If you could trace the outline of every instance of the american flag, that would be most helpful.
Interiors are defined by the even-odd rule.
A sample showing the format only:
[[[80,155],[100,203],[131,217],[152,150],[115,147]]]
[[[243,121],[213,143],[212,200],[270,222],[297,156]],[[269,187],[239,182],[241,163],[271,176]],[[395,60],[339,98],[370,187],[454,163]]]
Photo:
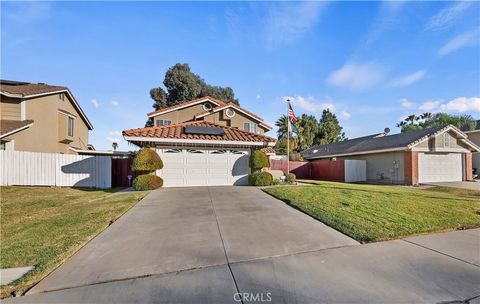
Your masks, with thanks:
[[[289,101],[288,106],[288,118],[292,124],[295,124],[297,120],[297,117],[296,117]]]

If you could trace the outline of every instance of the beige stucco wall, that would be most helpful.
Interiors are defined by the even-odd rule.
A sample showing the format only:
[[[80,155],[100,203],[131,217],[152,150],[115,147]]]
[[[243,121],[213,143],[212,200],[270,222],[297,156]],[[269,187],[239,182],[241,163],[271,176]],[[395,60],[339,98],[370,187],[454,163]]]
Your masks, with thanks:
[[[396,152],[387,152],[383,153],[369,154],[353,156],[341,157],[345,159],[366,160],[367,164],[367,180],[373,182],[382,182],[398,184],[404,184],[404,155],[403,151],[398,151]],[[378,180],[377,174],[383,174],[384,180]]]
[[[225,110],[223,110],[203,117],[203,120],[210,122],[216,123],[220,125],[230,126],[238,128],[242,130],[244,129],[244,123],[257,123],[257,134],[264,134],[267,130],[264,128],[259,126],[257,122],[253,120],[249,117],[244,114],[237,111],[234,117],[230,118],[225,115]],[[158,120],[166,119],[171,120],[173,125],[174,124],[193,120],[195,115],[204,112],[203,105],[204,103],[188,107],[163,114],[154,117],[154,125],[156,126]]]
[[[32,126],[22,131],[9,136],[6,140],[14,140],[14,149],[20,151],[44,152],[73,154],[77,154],[68,148],[73,147],[83,149],[87,149],[88,139],[88,128],[66,96],[63,102],[57,94],[37,98],[25,100],[26,119],[35,120]],[[66,121],[62,123],[60,118],[67,116],[59,113],[59,109],[67,111],[75,116],[74,123],[74,136],[71,138],[72,142],[68,143],[60,143],[59,128],[67,128]]]
[[[19,99],[15,99],[0,95],[0,119],[5,120],[20,120],[21,118],[21,100]]]
[[[480,152],[474,152],[472,155],[472,167],[477,169],[476,172],[477,175],[480,175]],[[477,130],[479,131],[470,132],[466,135],[468,135],[468,139],[477,145],[480,146],[480,130]]]

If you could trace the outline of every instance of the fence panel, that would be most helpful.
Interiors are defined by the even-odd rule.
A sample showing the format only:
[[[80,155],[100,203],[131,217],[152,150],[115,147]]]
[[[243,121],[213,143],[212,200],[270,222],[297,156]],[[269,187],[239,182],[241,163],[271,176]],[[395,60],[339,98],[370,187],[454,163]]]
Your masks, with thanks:
[[[1,167],[0,178],[0,185],[18,185],[41,186],[63,186],[84,187],[111,188],[111,161],[109,156],[92,156],[70,155],[50,153],[29,152],[17,151],[0,151],[0,163]]]
[[[304,162],[292,161],[288,164],[287,160],[278,160],[270,159],[270,169],[275,170],[280,170],[286,173],[288,169],[288,165],[290,168],[290,172],[295,174],[297,178],[302,179],[310,179],[311,175],[310,168],[310,163],[308,162]]]

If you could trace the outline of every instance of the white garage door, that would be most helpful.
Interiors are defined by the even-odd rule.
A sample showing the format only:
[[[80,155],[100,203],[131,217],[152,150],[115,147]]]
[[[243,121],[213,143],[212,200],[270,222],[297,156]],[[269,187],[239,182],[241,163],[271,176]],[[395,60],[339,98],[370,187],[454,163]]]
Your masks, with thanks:
[[[419,183],[450,181],[462,181],[463,177],[463,170],[462,153],[419,153],[418,164]]]
[[[244,185],[248,184],[248,176],[250,169],[248,165],[249,157],[249,149],[221,149],[189,148],[158,148],[157,152],[163,160],[164,166],[163,170],[158,170],[157,173],[164,181],[164,187],[200,186],[219,185]]]

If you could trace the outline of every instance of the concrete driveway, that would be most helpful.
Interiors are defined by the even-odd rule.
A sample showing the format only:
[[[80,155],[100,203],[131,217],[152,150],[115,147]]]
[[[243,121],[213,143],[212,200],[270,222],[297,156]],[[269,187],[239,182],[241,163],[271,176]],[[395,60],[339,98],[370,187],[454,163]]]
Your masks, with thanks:
[[[255,188],[247,187],[199,187],[195,188],[170,188],[153,192],[36,286],[25,296],[8,301],[26,303],[79,303],[84,302],[107,303],[240,303],[239,293],[243,293],[243,303],[261,302],[286,303],[353,302],[357,303],[388,302],[433,302],[464,299],[480,294],[480,258],[476,259],[474,251],[479,249],[480,230],[472,230],[451,239],[464,239],[468,248],[457,255],[448,242],[411,239],[363,245],[290,207]]]
[[[428,185],[439,186],[457,188],[467,189],[470,190],[475,190],[480,191],[480,182],[471,182],[463,181],[459,181],[457,182],[442,182],[428,183]]]

